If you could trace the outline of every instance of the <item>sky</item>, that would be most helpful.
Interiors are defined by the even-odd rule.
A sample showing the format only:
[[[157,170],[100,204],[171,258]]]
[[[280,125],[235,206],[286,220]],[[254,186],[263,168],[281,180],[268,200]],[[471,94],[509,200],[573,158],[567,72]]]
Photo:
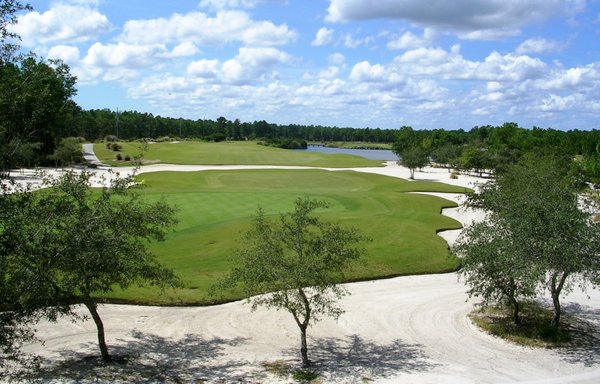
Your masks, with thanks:
[[[233,120],[346,127],[398,128],[406,124],[416,129],[469,129],[476,126],[517,122],[520,126],[562,129],[600,129],[600,0],[199,0],[31,0],[34,11],[22,14],[13,30],[21,36],[21,46],[45,59],[62,59],[78,78],[76,102],[84,109],[136,110],[156,115],[194,119],[215,119],[221,116]]]

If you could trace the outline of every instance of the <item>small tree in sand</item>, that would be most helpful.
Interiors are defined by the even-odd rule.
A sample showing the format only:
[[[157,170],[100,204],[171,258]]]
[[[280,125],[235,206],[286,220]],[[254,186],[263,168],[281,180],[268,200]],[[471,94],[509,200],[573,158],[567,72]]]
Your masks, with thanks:
[[[282,215],[278,221],[268,221],[263,211],[259,209],[252,228],[244,235],[244,245],[237,252],[237,264],[231,273],[219,284],[220,289],[240,286],[254,309],[259,306],[286,310],[292,315],[300,330],[302,363],[304,367],[309,366],[307,339],[307,327],[324,316],[337,317],[344,312],[335,302],[347,293],[346,289],[338,284],[343,278],[344,271],[365,252],[358,244],[365,239],[353,228],[345,228],[337,224],[323,222],[312,213],[317,209],[327,207],[326,202],[305,198],[296,199],[294,212]]]

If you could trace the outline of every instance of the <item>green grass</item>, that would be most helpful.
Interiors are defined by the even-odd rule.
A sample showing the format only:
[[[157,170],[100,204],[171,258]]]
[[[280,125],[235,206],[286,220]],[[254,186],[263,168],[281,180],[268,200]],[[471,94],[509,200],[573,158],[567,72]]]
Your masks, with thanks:
[[[300,152],[259,145],[255,142],[228,142],[210,143],[199,141],[184,141],[177,143],[166,142],[150,144],[143,158],[145,163],[191,164],[206,165],[271,165],[294,166],[327,167],[335,168],[381,166],[382,162],[351,155],[339,154],[324,154],[312,152]],[[130,165],[133,163],[114,160],[117,152],[107,150],[104,143],[98,143],[93,145],[95,153],[102,162],[112,165]],[[140,153],[140,142],[123,142],[121,155],[129,154],[132,158]]]
[[[207,293],[210,286],[232,268],[232,253],[240,244],[238,240],[248,228],[259,204],[269,214],[275,215],[292,210],[296,197],[306,195],[325,200],[330,204],[330,208],[319,212],[323,219],[354,226],[374,241],[366,244],[367,254],[364,261],[347,274],[349,281],[412,274],[443,272],[455,269],[458,261],[449,256],[446,242],[435,234],[440,229],[460,228],[459,222],[439,214],[442,208],[456,205],[449,201],[432,196],[407,193],[417,191],[464,192],[464,188],[429,182],[410,182],[400,179],[377,175],[347,171],[301,170],[246,170],[240,171],[170,172],[149,173],[138,176],[147,187],[144,191],[150,201],[164,197],[169,203],[178,207],[179,224],[175,232],[170,234],[166,242],[151,245],[161,263],[173,269],[185,281],[185,289],[161,294],[152,288],[136,288],[115,292],[108,297],[114,300],[162,304],[208,304],[214,300]],[[234,299],[234,294],[225,299]]]

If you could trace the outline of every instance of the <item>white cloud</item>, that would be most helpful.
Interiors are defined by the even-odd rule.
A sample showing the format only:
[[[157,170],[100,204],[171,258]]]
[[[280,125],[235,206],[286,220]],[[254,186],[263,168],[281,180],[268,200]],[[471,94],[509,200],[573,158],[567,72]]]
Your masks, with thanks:
[[[354,49],[363,46],[367,46],[373,42],[374,38],[370,36],[369,36],[362,38],[356,38],[356,39],[350,34],[346,34],[343,39],[343,44],[345,47]]]
[[[427,41],[422,38],[417,36],[411,32],[407,31],[399,37],[391,41],[389,41],[387,45],[388,49],[397,50],[401,50],[418,48],[426,45]]]
[[[232,42],[241,42],[245,44],[262,46],[283,45],[295,39],[297,34],[284,24],[278,25],[265,21],[260,22],[252,20],[247,13],[240,11],[220,11],[214,18],[200,12],[192,12],[184,15],[174,14],[168,18],[160,18],[145,20],[131,20],[125,23],[121,38],[124,42],[142,44],[167,43],[177,41],[190,41],[197,44],[216,45],[221,45]]]
[[[47,58],[50,59],[58,59],[63,61],[68,64],[76,63],[79,59],[80,55],[80,51],[77,47],[64,45],[58,45],[53,47],[48,51]]]
[[[350,79],[355,82],[380,82],[385,80],[385,70],[383,66],[379,64],[372,65],[367,61],[363,61],[354,65],[349,76]]]
[[[164,56],[167,52],[163,45],[143,45],[127,44],[120,42],[116,44],[104,44],[97,42],[90,47],[85,57],[82,61],[85,65],[102,68],[119,67],[134,69],[138,69],[152,65],[158,57]]]
[[[334,39],[334,30],[328,28],[322,27],[317,32],[315,38],[311,43],[311,45],[316,46],[320,46],[327,45],[333,43]]]
[[[419,0],[330,0],[326,20],[333,22],[352,20],[362,20],[382,18],[402,19],[415,24],[443,30],[449,30],[459,32],[466,38],[496,38],[504,36],[517,34],[521,28],[532,23],[547,20],[552,17],[572,14],[576,12],[581,12],[581,0],[507,0],[503,1],[495,0],[463,0],[430,2]]]
[[[560,52],[565,48],[565,44],[557,41],[549,40],[542,38],[532,38],[526,40],[517,47],[515,51],[518,54],[525,54],[532,53],[537,54],[552,53],[556,53]]]
[[[215,59],[211,60],[203,59],[190,63],[187,67],[187,74],[188,74],[194,77],[207,78],[217,78],[219,71],[219,61]]]
[[[261,3],[266,3],[270,2],[277,3],[287,3],[287,0],[201,0],[198,6],[202,8],[217,9],[217,10],[224,9],[247,8],[252,8]]]
[[[344,66],[346,60],[344,55],[340,53],[333,53],[328,56],[328,61],[330,65],[337,66]]]
[[[194,43],[190,42],[183,42],[174,47],[168,56],[171,57],[186,57],[195,55],[201,51],[198,48]]]
[[[551,94],[550,96],[542,100],[542,104],[540,107],[541,110],[545,112],[557,112],[571,109],[575,105],[576,101],[575,97],[573,95],[569,95],[564,97],[557,95]]]
[[[245,85],[260,82],[277,76],[273,69],[278,65],[286,62],[291,58],[288,54],[274,48],[268,47],[259,48],[241,47],[235,57],[222,63],[215,59],[203,59],[190,63],[187,67],[186,73],[194,79],[202,79],[206,81],[210,80],[212,84],[222,83],[238,85]]]
[[[106,16],[102,14],[97,10],[87,6],[88,2],[78,2],[79,4],[56,3],[48,10],[42,13],[35,12],[35,11],[27,13],[19,17],[18,24],[14,26],[14,30],[22,39],[22,46],[31,47],[39,44],[43,44],[61,42],[67,42],[71,43],[87,41],[103,33],[107,32],[111,29],[111,25]],[[97,4],[93,1],[91,5]]]

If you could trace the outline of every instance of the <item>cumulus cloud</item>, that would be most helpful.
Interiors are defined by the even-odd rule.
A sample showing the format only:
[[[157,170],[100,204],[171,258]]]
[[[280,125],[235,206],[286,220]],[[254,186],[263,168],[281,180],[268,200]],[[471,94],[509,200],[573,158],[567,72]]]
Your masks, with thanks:
[[[311,45],[316,46],[320,46],[327,45],[333,43],[334,39],[334,31],[335,30],[323,27],[317,31],[315,38],[311,43]]]
[[[555,53],[561,52],[565,48],[565,44],[557,41],[549,40],[542,38],[532,38],[526,40],[517,47],[515,51],[518,54],[527,54],[532,53],[536,54]]]
[[[178,41],[192,41],[198,44],[217,45],[233,42],[241,42],[249,45],[268,46],[283,45],[295,39],[297,35],[295,31],[289,29],[285,24],[277,25],[267,21],[253,21],[245,11],[220,11],[213,17],[201,12],[192,12],[184,15],[180,14],[174,14],[168,18],[160,18],[144,20],[131,20],[125,23],[121,39],[128,43],[147,44],[164,43]]]
[[[189,64],[186,71],[187,75],[194,79],[198,80],[209,81],[213,83],[223,83],[241,85],[256,83],[275,77],[274,68],[278,65],[286,62],[291,58],[287,53],[271,47],[254,48],[250,47],[241,47],[235,57],[222,63],[215,59],[202,59]]]
[[[73,46],[62,45],[53,46],[48,52],[46,57],[49,59],[58,59],[63,61],[68,64],[72,64],[78,61],[80,56],[80,52],[78,48]]]
[[[70,42],[70,43],[87,41],[103,33],[107,32],[111,29],[111,25],[107,17],[91,6],[96,4],[96,2],[91,2],[79,1],[74,4],[62,2],[54,4],[50,9],[42,13],[33,11],[20,16],[17,24],[13,27],[15,33],[22,37],[22,46],[31,47],[35,45],[62,42]]]
[[[477,1],[465,0],[427,2],[419,0],[382,0],[378,1],[364,0],[330,0],[326,20],[334,22],[383,18],[400,19],[419,25],[438,29],[456,31],[464,38],[479,39],[496,38],[519,33],[520,28],[532,23],[545,20],[557,15],[570,14],[581,11],[581,0],[507,0],[503,1],[495,0],[481,0]]]
[[[425,46],[430,44],[433,39],[433,32],[430,28],[426,28],[423,36],[418,36],[411,32],[412,31],[407,31],[400,36],[388,42],[387,48],[393,50],[400,50],[413,49]]]

